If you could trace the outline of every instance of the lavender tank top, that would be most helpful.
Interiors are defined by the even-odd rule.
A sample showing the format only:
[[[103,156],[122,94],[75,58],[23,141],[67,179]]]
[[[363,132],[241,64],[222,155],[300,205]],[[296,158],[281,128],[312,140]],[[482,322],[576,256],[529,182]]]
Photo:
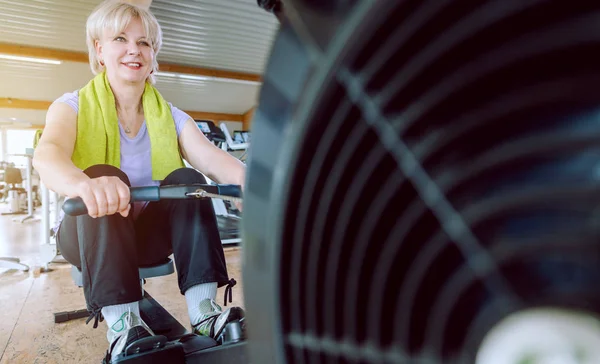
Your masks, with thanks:
[[[147,186],[156,186],[161,183],[152,179],[151,149],[150,140],[145,121],[144,121],[137,135],[133,137],[129,137],[125,132],[122,126],[119,123],[120,137],[120,168],[128,177],[132,187]],[[191,118],[188,114],[169,103],[174,121],[178,139],[187,120]],[[78,90],[70,93],[66,93],[54,101],[66,103],[77,112],[79,108],[78,100],[79,102]],[[136,218],[143,209],[146,203],[137,201],[134,205],[134,218]],[[62,211],[59,221],[62,221]],[[55,229],[59,228],[56,225]]]

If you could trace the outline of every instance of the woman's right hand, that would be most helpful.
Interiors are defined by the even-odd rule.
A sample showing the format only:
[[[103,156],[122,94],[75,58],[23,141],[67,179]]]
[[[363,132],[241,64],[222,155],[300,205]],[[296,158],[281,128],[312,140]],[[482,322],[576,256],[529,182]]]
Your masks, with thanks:
[[[130,191],[128,186],[120,178],[113,176],[102,176],[104,177],[92,178],[79,182],[77,186],[77,194],[83,201],[88,211],[88,215],[94,218],[120,213],[123,217],[127,217],[131,208],[130,201]]]

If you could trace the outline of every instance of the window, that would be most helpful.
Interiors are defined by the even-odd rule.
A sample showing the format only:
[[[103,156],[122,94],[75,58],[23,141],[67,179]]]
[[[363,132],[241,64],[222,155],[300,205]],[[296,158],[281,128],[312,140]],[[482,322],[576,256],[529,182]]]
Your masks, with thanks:
[[[27,158],[20,156],[10,156],[13,154],[25,154],[27,148],[33,148],[33,144],[36,130],[6,130],[7,135],[6,142],[7,142],[6,151],[8,155],[4,158],[9,162],[13,162],[16,167],[22,168],[26,167],[27,163]]]
[[[2,144],[4,144],[5,136],[6,131],[4,129],[0,128],[0,162],[2,161],[6,161],[6,157],[5,154],[6,154],[3,148],[6,147]]]

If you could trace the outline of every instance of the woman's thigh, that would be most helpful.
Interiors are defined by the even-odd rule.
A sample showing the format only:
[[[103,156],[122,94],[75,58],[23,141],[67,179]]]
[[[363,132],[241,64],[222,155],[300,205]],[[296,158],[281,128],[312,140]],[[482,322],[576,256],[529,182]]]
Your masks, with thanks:
[[[158,264],[164,261],[172,252],[170,226],[168,217],[161,201],[156,201],[148,203],[138,217],[135,223],[137,248],[138,252],[138,265],[143,267]]]
[[[179,220],[185,220],[189,217],[184,213],[185,209],[180,209],[180,204],[185,204],[190,202],[183,200],[162,200],[158,201],[153,201],[148,203],[138,217],[135,223],[139,266],[145,266],[157,264],[173,253],[172,239],[182,234],[172,232],[173,224],[177,225],[176,229],[183,229],[187,228],[186,224],[182,227]],[[195,170],[190,168],[182,168],[174,171],[161,182],[161,186],[197,183],[206,183],[206,179],[202,174]],[[212,204],[209,199],[203,202],[214,216],[212,209]],[[197,224],[201,221],[193,221]],[[216,230],[216,222],[213,223]]]
[[[57,232],[57,244],[62,256],[70,263],[81,269],[81,262],[79,238],[81,234],[84,240],[97,241],[99,237],[85,231],[78,233],[78,218],[74,216],[64,215]],[[93,178],[104,176],[117,176],[128,185],[130,185],[129,179],[125,173],[116,167],[108,165],[94,165],[83,171],[88,177]],[[102,220],[110,219],[115,221],[115,217],[101,217],[92,221],[98,223]],[[116,229],[113,226],[111,230]]]

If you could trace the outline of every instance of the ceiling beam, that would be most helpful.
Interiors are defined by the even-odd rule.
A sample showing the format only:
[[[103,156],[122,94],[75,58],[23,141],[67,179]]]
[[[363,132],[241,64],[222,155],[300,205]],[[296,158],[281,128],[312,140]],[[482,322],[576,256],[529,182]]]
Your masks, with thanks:
[[[55,60],[88,63],[89,59],[87,53],[73,51],[45,48],[32,46],[4,43],[0,43],[0,54],[29,57],[50,59]],[[262,78],[259,74],[255,74],[206,68],[159,62],[159,71],[206,76],[218,78],[250,81],[261,82]]]
[[[0,108],[26,109],[41,110],[47,110],[50,106],[52,102],[47,101],[35,100],[30,100],[10,98],[0,98]]]
[[[0,98],[0,108],[26,109],[41,110],[47,110],[53,102],[48,101],[32,100],[9,98]],[[212,120],[216,122],[227,121],[234,121],[243,122],[243,114],[220,113],[197,111],[184,111],[194,119]]]
[[[15,56],[19,56],[50,59],[55,60],[88,63],[88,54],[86,53],[38,47],[6,43],[0,43],[0,54],[5,54]]]

